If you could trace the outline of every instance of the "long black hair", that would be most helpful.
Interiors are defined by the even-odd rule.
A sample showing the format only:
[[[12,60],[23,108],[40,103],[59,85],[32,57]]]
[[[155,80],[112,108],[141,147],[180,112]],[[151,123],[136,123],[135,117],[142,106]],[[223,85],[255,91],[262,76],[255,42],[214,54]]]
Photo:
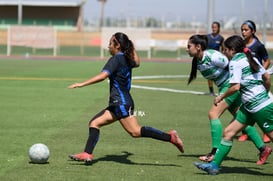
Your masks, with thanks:
[[[124,54],[124,55],[129,62],[130,65],[134,65],[134,48],[135,50],[133,42],[129,39],[127,35],[121,32],[117,32],[113,35],[114,37],[114,43],[115,45],[120,44],[121,52],[125,53]]]
[[[192,35],[189,39],[188,41],[193,44],[196,45],[198,45],[198,43],[201,47],[202,51],[206,50],[208,45],[208,40],[207,35],[202,35],[198,34],[196,35]],[[192,65],[189,79],[188,80],[188,86],[195,78],[196,80],[197,72],[197,67],[198,59],[195,57],[193,57],[192,61]]]
[[[248,59],[248,61],[250,65],[252,72],[255,73],[259,71],[259,66],[257,62],[254,59],[251,53],[250,49],[249,49],[245,47],[245,43],[241,36],[236,35],[232,35],[234,36],[231,36],[224,41],[224,46],[229,49],[233,49],[235,52],[236,53],[242,52],[245,53]]]

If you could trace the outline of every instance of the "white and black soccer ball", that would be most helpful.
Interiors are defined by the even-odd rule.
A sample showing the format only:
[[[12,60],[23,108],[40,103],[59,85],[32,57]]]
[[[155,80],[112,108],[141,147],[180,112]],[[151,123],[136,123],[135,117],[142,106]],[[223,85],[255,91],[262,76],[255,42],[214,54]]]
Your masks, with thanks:
[[[31,163],[35,163],[40,164],[47,163],[48,159],[49,159],[50,153],[49,149],[45,144],[39,143],[35,143],[37,144],[32,145],[29,150],[29,157],[31,161]]]

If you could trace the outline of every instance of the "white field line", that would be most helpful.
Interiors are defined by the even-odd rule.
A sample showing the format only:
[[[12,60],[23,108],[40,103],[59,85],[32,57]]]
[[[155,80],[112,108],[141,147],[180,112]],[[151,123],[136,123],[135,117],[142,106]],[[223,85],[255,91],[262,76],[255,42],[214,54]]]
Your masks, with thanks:
[[[137,85],[131,85],[132,88],[144,89],[149,90],[163,91],[167,92],[182,93],[188,93],[200,95],[204,95],[206,93],[204,92],[192,91],[180,90],[167,88],[157,87],[152,87]]]
[[[200,95],[204,95],[206,93],[204,92],[194,91],[180,90],[167,88],[159,87],[142,86],[140,85],[131,85],[132,88],[143,89],[150,90],[163,91],[167,92],[182,93],[188,93]],[[150,79],[154,79],[171,78],[186,78],[189,76],[187,75],[158,75],[154,76],[135,76],[132,78],[133,80]]]
[[[167,78],[165,79],[170,78],[187,78],[190,76],[188,75],[156,75],[152,76],[133,76],[132,78],[133,80],[146,79],[160,79],[164,78],[162,79]]]
[[[177,93],[189,93],[193,94],[202,95],[207,94],[204,92],[192,91],[180,90],[167,88],[161,87],[149,87],[149,86],[133,85],[132,83],[131,87],[133,88],[150,90],[161,91]],[[56,80],[78,80],[80,79],[74,79],[68,78],[70,79],[62,78],[46,78],[28,77],[0,77],[0,80]],[[187,75],[159,75],[155,76],[136,76],[131,79],[137,80],[152,79],[177,78],[186,78],[189,76]],[[109,80],[108,81],[109,83]]]

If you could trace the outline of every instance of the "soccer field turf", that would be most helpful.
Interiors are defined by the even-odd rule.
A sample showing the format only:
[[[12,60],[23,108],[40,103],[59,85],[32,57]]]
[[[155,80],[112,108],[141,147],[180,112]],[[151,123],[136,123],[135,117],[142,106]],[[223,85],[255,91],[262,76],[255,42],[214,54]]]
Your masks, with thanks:
[[[68,154],[82,152],[88,133],[88,120],[102,109],[106,107],[108,102],[108,81],[82,88],[70,90],[66,87],[75,81],[82,81],[98,73],[101,69],[105,61],[27,60],[0,60],[0,90],[1,96],[0,123],[1,127],[0,136],[0,180],[86,180],[145,181],[155,180],[159,181],[204,180],[272,180],[273,176],[272,166],[273,160],[271,155],[266,164],[261,166],[256,165],[258,151],[250,141],[239,143],[235,138],[233,148],[227,158],[223,163],[221,173],[216,176],[210,176],[195,168],[193,164],[200,156],[210,151],[211,147],[210,128],[208,118],[208,111],[213,101],[213,97],[198,94],[208,91],[207,81],[199,76],[191,85],[187,86],[187,79],[191,64],[179,62],[143,62],[140,68],[134,70],[131,92],[135,101],[135,107],[140,125],[151,126],[167,132],[171,129],[176,129],[184,142],[185,154],[180,154],[172,144],[145,138],[133,139],[126,133],[118,122],[102,128],[100,138],[94,153],[94,160],[92,166],[85,166],[82,162],[69,161]],[[28,149],[33,143],[44,143],[50,148],[50,157],[48,164],[29,164]],[[227,111],[221,118],[225,127],[232,117]]]

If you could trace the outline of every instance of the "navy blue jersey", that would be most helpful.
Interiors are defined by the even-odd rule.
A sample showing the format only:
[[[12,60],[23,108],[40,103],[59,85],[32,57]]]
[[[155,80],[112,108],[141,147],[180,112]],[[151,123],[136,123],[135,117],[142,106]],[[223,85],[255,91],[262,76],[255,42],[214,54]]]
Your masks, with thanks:
[[[213,49],[219,51],[220,51],[220,48],[223,43],[224,39],[220,34],[219,34],[215,36],[212,35],[212,33],[207,35],[208,39],[208,49]]]
[[[118,53],[110,58],[102,70],[108,73],[110,82],[110,91],[109,106],[126,105],[130,105],[133,107],[134,103],[130,93],[131,84],[132,70],[133,67],[128,63],[123,53]]]
[[[268,55],[267,51],[264,46],[259,40],[255,38],[253,43],[249,46],[248,47],[251,51],[253,56],[257,58],[261,64],[262,65],[263,65],[263,61],[267,59],[268,59],[269,56]]]

